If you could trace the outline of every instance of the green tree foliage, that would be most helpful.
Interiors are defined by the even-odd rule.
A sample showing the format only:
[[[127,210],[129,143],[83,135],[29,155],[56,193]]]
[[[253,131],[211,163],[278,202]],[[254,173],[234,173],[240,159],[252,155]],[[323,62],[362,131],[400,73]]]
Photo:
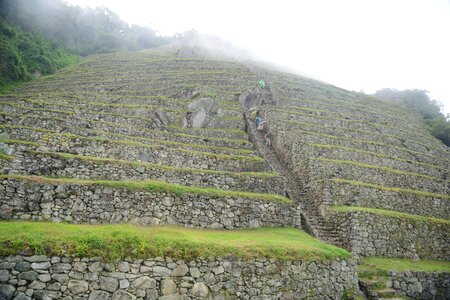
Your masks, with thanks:
[[[156,32],[148,28],[134,25],[130,26],[119,18],[120,17],[105,7],[98,7],[94,9],[68,5],[61,0],[0,0],[0,13],[8,22],[18,25],[26,32],[41,33],[51,40],[63,45],[71,52],[81,55],[86,55],[96,53],[109,52],[115,50],[135,50],[152,47],[159,46],[166,42],[166,38],[159,37]]]
[[[450,116],[445,117],[440,111],[441,107],[437,101],[429,98],[427,90],[419,90],[419,89],[399,91],[394,89],[383,89],[376,92],[374,96],[384,101],[388,101],[414,111],[420,115],[424,119],[431,134],[441,140],[448,146],[450,146]]]
[[[62,47],[50,41],[41,35],[25,32],[19,27],[7,23],[4,19],[0,17],[0,88],[5,87],[15,82],[27,80],[35,76],[42,74],[51,74],[57,69],[62,67],[74,61],[76,57],[70,54]]]

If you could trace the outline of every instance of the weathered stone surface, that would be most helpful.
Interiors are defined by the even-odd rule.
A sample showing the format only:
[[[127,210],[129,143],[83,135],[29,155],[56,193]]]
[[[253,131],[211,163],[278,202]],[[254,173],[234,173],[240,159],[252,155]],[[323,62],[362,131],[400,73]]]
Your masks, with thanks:
[[[155,266],[153,269],[154,275],[157,276],[161,277],[170,276],[171,274],[171,270],[168,268],[159,266]]]
[[[136,298],[135,296],[125,291],[121,290],[117,290],[114,294],[113,293],[112,300],[135,300]]]
[[[100,276],[99,280],[99,284],[101,289],[112,293],[114,292],[118,289],[119,283],[117,279],[116,278]]]
[[[209,292],[209,290],[207,286],[202,282],[199,282],[195,284],[192,290],[192,293],[194,296],[203,298],[208,296]]]
[[[0,270],[0,282],[5,282],[9,280],[10,275],[8,271],[9,270]]]
[[[108,292],[102,291],[92,291],[89,296],[89,300],[108,300],[110,298],[110,294]]]
[[[130,271],[130,267],[129,263],[125,261],[122,261],[118,263],[118,270],[121,272],[128,272]]]
[[[68,284],[68,287],[72,294],[80,294],[86,292],[88,289],[89,285],[87,282],[78,280],[70,280]]]
[[[147,276],[144,276],[137,278],[133,281],[132,286],[137,289],[148,289],[155,288],[156,286],[156,280]]]
[[[19,274],[18,278],[23,280],[32,281],[36,280],[38,276],[38,273],[34,271],[27,271]]]
[[[176,293],[177,289],[177,287],[174,281],[170,279],[163,279],[161,283],[161,292],[163,295],[167,295]]]
[[[31,268],[35,270],[42,270],[49,269],[51,266],[50,262],[48,261],[44,262],[39,262],[33,263],[31,264]]]
[[[29,262],[25,261],[22,261],[17,263],[14,269],[17,271],[21,272],[30,270],[31,269],[31,265]]]
[[[147,289],[146,292],[145,300],[157,300],[159,296],[158,291],[155,289]]]
[[[185,276],[189,271],[189,269],[187,265],[180,265],[178,266],[172,270],[172,276],[176,277]]]
[[[12,299],[13,296],[16,289],[13,285],[9,284],[0,284],[0,295],[1,295],[6,299]]]

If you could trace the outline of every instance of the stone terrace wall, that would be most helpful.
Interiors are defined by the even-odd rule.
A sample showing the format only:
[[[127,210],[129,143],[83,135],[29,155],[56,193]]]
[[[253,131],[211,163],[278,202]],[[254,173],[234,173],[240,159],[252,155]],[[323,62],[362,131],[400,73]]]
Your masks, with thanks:
[[[222,197],[194,194],[186,194],[182,196],[177,196],[161,192],[154,192],[139,190],[133,190],[90,185],[64,184],[49,184],[10,179],[4,179],[0,187],[0,219],[44,220],[63,221],[78,223],[115,223],[130,222],[140,224],[179,224],[190,227],[213,228],[217,229],[222,228],[230,229],[245,227],[274,226],[295,226],[300,228],[300,208],[294,205],[277,202],[236,197]]]
[[[450,225],[446,224],[415,221],[406,219],[383,216],[360,211],[344,213],[331,211],[329,215],[329,219],[343,234],[346,243],[351,252],[358,255],[367,256],[403,257],[412,258],[435,259],[450,260],[450,250],[448,233],[450,232]]]
[[[404,272],[395,272],[391,271],[389,274],[389,278],[391,282],[391,287],[396,290],[398,294],[407,296],[416,299],[448,299],[450,292],[450,273],[437,273],[415,272],[408,271]]]
[[[344,183],[329,181],[324,181],[322,185],[324,186],[323,193],[323,200],[325,204],[330,206],[337,205],[348,205],[387,209],[412,214],[418,214],[426,216],[444,219],[448,219],[450,215],[450,200],[430,196],[424,196],[403,192],[398,192],[394,190],[385,190],[362,186],[357,186]]]
[[[237,176],[223,173],[221,174],[212,174],[204,173],[200,170],[194,172],[171,170],[149,166],[120,164],[71,158],[72,159],[65,159],[55,155],[37,154],[14,152],[15,159],[11,161],[3,161],[0,165],[0,173],[7,174],[28,174],[58,177],[66,177],[115,180],[138,180],[153,179],[164,180],[171,183],[176,183],[190,186],[209,187],[213,187],[225,190],[237,190],[284,195],[284,182],[283,178],[279,176],[263,177],[248,175]]]
[[[322,299],[341,299],[344,290],[357,289],[357,277],[355,269],[355,261],[338,261],[319,263],[314,262],[292,261],[283,262],[265,259],[244,261],[233,258],[199,259],[191,261],[173,260],[169,258],[157,258],[145,260],[121,261],[116,264],[101,262],[97,259],[37,256],[17,256],[0,258],[0,295],[4,295],[5,300],[21,295],[19,299],[86,299],[97,300],[102,299],[125,300],[144,299],[150,300],[205,299],[303,299],[307,298]]]

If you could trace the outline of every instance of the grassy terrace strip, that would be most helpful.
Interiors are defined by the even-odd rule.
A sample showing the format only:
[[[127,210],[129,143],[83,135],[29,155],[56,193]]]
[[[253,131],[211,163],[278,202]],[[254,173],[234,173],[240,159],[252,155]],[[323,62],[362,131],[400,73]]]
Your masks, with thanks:
[[[175,152],[181,152],[190,154],[195,155],[199,155],[214,158],[226,160],[244,160],[256,162],[263,162],[264,160],[262,157],[256,156],[228,155],[224,154],[217,154],[210,152],[205,152],[180,148],[165,148],[166,151]],[[72,139],[80,139],[92,141],[108,142],[108,143],[125,145],[132,146],[150,148],[161,148],[161,145],[154,145],[142,143],[134,141],[124,140],[116,140],[108,139],[100,137],[87,137],[71,134],[53,134],[56,135],[60,135]],[[183,145],[181,142],[179,145]],[[189,144],[184,144],[185,146]]]
[[[300,106],[283,106],[283,108],[286,108],[290,110],[308,111],[312,112],[328,114],[330,113],[330,111],[319,109],[306,107]],[[426,134],[426,131],[423,130],[423,128],[418,127],[414,124],[403,122],[409,124],[412,126],[417,130],[424,134]],[[357,119],[353,119],[350,121],[355,122],[366,122],[365,120]],[[347,114],[343,114],[344,118],[345,120],[346,118],[345,117],[349,115]],[[382,126],[386,126],[384,124],[376,123],[373,124],[378,124]],[[386,115],[380,114],[378,114],[384,117]],[[371,113],[373,112],[368,112]],[[375,114],[377,113],[372,113]],[[333,118],[335,117],[330,117]]]
[[[67,111],[51,109],[43,108],[38,108],[26,106],[21,106],[17,104],[13,103],[4,102],[0,102],[0,105],[4,105],[22,109],[26,110],[39,111],[55,113],[60,113],[74,115],[79,114],[79,112],[71,111]],[[90,110],[87,114],[92,114],[109,116],[113,116],[147,121],[150,119],[146,118],[117,113],[112,113],[97,111]],[[85,108],[85,107],[79,105],[77,106],[67,105],[63,105],[52,103],[45,102],[45,105],[59,106],[68,107],[73,107],[78,109]],[[166,108],[162,108],[163,111],[170,112],[174,112],[183,113],[187,111],[186,109],[178,109],[178,110]],[[37,104],[42,105],[42,102],[38,101],[33,101],[32,104]],[[19,101],[24,101],[23,99]]]
[[[378,123],[369,122],[364,120],[357,120],[341,118],[329,117],[331,116],[314,115],[303,113],[294,112],[286,110],[280,109],[272,109],[269,111],[274,111],[288,114],[295,115],[325,119],[331,119],[340,121],[348,123],[363,123],[376,127],[381,127],[393,129],[406,134],[409,135],[414,135],[428,140],[432,142],[436,143],[436,140],[429,137],[429,136],[422,134],[420,134],[406,130]]]
[[[205,145],[197,144],[193,144],[178,142],[163,140],[154,139],[123,134],[119,134],[96,130],[83,128],[73,127],[80,130],[92,132],[97,134],[121,137],[133,140],[149,141],[149,142],[161,144],[174,145],[184,147],[190,147],[203,149],[220,150],[234,152],[242,154],[247,155],[254,153],[254,151],[252,150],[231,148],[214,146]],[[0,125],[0,129],[24,129],[32,131],[46,133],[50,133],[56,135],[66,136],[72,138],[93,138],[71,134],[59,133],[53,130],[48,130],[46,129],[28,126],[14,125]]]
[[[4,102],[0,102],[0,105],[8,106],[21,109],[35,111],[39,111],[57,113],[72,115],[75,115],[76,113],[77,112],[72,112],[59,110],[47,109],[39,108],[35,108],[26,106],[22,106],[14,103]]]
[[[141,166],[164,170],[174,172],[195,173],[202,174],[206,174],[229,175],[235,177],[244,177],[248,176],[260,178],[267,178],[276,177],[280,175],[278,173],[260,172],[235,172],[214,170],[204,169],[182,168],[178,168],[166,165],[143,162],[132,161],[98,157],[78,155],[66,153],[58,152],[50,152],[36,151],[30,150],[26,152],[38,155],[43,155],[62,158],[67,159],[77,159],[86,161],[90,161],[100,163],[107,163],[123,165],[134,166],[138,167]]]
[[[294,131],[309,135],[313,135],[321,137],[329,138],[337,140],[346,140],[352,142],[360,143],[365,144],[370,144],[385,147],[396,149],[402,151],[421,156],[426,156],[434,159],[448,162],[449,160],[444,158],[431,155],[424,153],[411,150],[410,150],[406,148],[393,145],[390,145],[372,141],[366,140],[361,140],[349,138],[348,137],[331,135],[315,132],[297,129]]]
[[[38,147],[42,145],[39,143],[27,141],[22,140],[4,139],[0,139],[0,143],[11,144],[29,145]]]
[[[432,217],[427,217],[419,215],[409,214],[390,210],[371,208],[367,207],[353,206],[349,206],[342,205],[338,206],[332,206],[327,209],[332,212],[365,212],[378,215],[395,218],[402,219],[407,219],[413,221],[425,222],[446,225],[450,225],[450,220],[434,218]]]
[[[240,129],[230,128],[208,128],[210,127],[204,128],[184,128],[180,126],[174,125],[168,125],[167,128],[182,131],[203,131],[201,130],[209,131],[226,132],[240,134],[243,136],[247,136],[248,135],[244,131]]]
[[[359,149],[346,147],[327,144],[323,144],[305,143],[307,145],[313,147],[329,149],[338,149],[346,151],[355,152],[371,155],[385,158],[399,161],[414,164],[420,165],[426,167],[432,168],[440,170],[444,170],[444,169],[438,166],[428,164],[404,159],[395,157],[394,156],[386,155],[382,153],[378,153]]]
[[[371,165],[347,160],[340,160],[315,157],[314,160],[335,164],[342,165],[350,165],[359,167],[364,168],[379,170],[390,173],[394,173],[395,174],[412,176],[425,178],[436,181],[441,181],[445,182],[450,183],[450,180],[444,180],[440,178],[427,175],[403,171],[388,167],[384,166]]]
[[[199,136],[187,134],[161,130],[151,129],[148,128],[112,122],[92,120],[90,119],[81,118],[73,116],[72,118],[82,121],[95,123],[99,123],[108,125],[112,126],[136,129],[148,132],[154,132],[159,133],[163,135],[185,137],[195,139],[205,139],[205,136]],[[34,116],[19,114],[13,114],[5,113],[4,111],[0,111],[0,115],[12,117],[30,118],[45,119],[53,120],[66,123],[68,119],[64,119],[51,116]],[[219,141],[223,141],[233,143],[237,143],[243,145],[249,145],[250,143],[248,140],[240,139],[211,138],[207,138],[208,140]]]
[[[361,277],[367,277],[367,275],[374,275],[374,273],[379,273],[376,275],[387,276],[389,271],[395,271],[400,272],[405,271],[428,272],[450,272],[450,261],[424,260],[420,260],[401,258],[370,257],[367,257],[360,260],[359,263],[358,270],[361,270],[363,272],[358,272]]]
[[[346,101],[334,99],[336,100],[334,100],[323,98],[316,98],[316,100],[299,99],[284,97],[282,97],[280,101],[285,102],[309,103],[319,105],[322,107],[324,106],[331,107],[329,106],[334,107],[335,106],[347,108],[349,106],[356,106],[361,108],[357,109],[358,112],[363,112],[380,115],[384,115],[381,112],[373,110],[367,110],[367,106],[359,104],[354,103],[350,103]],[[343,103],[346,105],[336,104],[338,103]],[[398,115],[398,111],[395,111],[396,115]],[[384,114],[385,116],[389,116],[389,114]],[[332,103],[329,102],[334,102]]]
[[[258,156],[247,156],[235,155],[217,154],[209,152],[205,152],[185,149],[181,148],[167,148],[166,151],[187,153],[193,155],[199,155],[218,159],[229,160],[245,160],[255,162],[262,162],[265,160]],[[86,137],[70,134],[51,134],[53,135],[57,135],[65,137],[72,139],[80,139],[92,141],[98,141],[124,145],[141,147],[150,148],[160,148],[160,145],[151,145],[132,141],[116,140],[112,140],[99,137]],[[0,139],[0,142],[11,144],[17,144],[37,146],[38,147],[44,145],[40,143],[21,140]]]
[[[13,160],[14,158],[14,156],[10,155],[7,154],[0,151],[0,160]]]
[[[181,196],[189,194],[205,195],[215,197],[240,197],[248,199],[271,201],[283,203],[292,204],[292,200],[285,197],[273,194],[266,194],[228,190],[222,190],[214,188],[204,188],[180,185],[181,184],[174,184],[156,180],[132,181],[120,181],[98,180],[84,180],[73,178],[58,178],[39,176],[33,176],[9,174],[0,174],[0,179],[11,179],[47,184],[66,184],[87,185],[108,186],[106,187],[134,190],[139,190],[152,192],[173,194],[177,196]]]
[[[225,257],[230,255],[242,259],[272,258],[280,260],[302,260],[327,261],[336,259],[349,258],[350,254],[346,250],[329,245],[317,240],[300,230],[292,228],[265,228],[228,231],[192,229],[175,226],[164,226],[142,227],[127,224],[119,225],[80,225],[56,223],[32,222],[0,222],[0,256],[13,255],[24,251],[51,256],[68,254],[80,257],[101,257],[106,261],[113,261],[129,257],[145,259],[157,257],[169,257],[173,259],[193,260],[200,257],[205,258]]]
[[[338,178],[334,178],[329,180],[337,183],[341,183],[350,185],[357,186],[372,188],[381,190],[394,192],[399,193],[404,193],[411,194],[419,196],[428,197],[438,198],[443,199],[450,200],[450,195],[439,194],[435,193],[409,189],[399,188],[394,187],[382,186],[365,182],[358,181],[352,180],[347,180]]]

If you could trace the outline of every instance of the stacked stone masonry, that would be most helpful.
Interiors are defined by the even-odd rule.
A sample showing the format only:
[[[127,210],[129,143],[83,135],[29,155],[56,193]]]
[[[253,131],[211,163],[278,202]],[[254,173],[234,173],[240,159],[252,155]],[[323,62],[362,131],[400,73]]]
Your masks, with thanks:
[[[0,188],[0,195],[1,219],[37,220],[35,221],[49,220],[58,222],[62,221],[80,223],[119,223],[128,222],[145,225],[174,224],[200,228],[228,229],[267,226],[296,226],[300,228],[300,208],[293,204],[285,204],[280,202],[249,199],[233,196],[222,197],[197,194],[187,194],[179,196],[158,192],[113,188],[91,185],[63,184],[44,184],[12,179],[4,179]]]
[[[450,224],[447,223],[416,221],[404,218],[389,217],[360,211],[347,213],[337,212],[330,212],[329,219],[343,234],[347,246],[355,255],[366,256],[400,257],[413,258],[446,260],[450,260],[450,247],[448,237],[450,230]]]
[[[32,256],[13,256],[0,258],[0,294],[6,299],[56,299],[73,300],[84,299],[97,300],[101,299],[124,300],[144,299],[148,300],[229,299],[341,299],[344,292],[357,288],[356,262],[351,260],[338,260],[319,264],[306,261],[282,261],[263,259],[245,261],[231,257],[212,259],[199,258],[191,261],[175,260],[161,257],[143,260],[125,260],[114,263],[105,263],[96,258],[49,257],[41,255]]]

